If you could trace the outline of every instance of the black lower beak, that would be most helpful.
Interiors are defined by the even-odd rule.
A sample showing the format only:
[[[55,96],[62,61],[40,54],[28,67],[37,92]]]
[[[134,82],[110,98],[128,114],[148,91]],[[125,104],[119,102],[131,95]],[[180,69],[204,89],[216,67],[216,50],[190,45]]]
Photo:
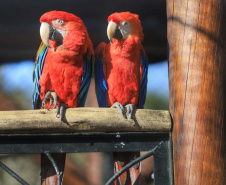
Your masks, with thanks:
[[[62,44],[63,40],[63,36],[62,35],[58,30],[54,29],[49,38],[51,40],[56,41],[60,46]]]
[[[114,36],[112,37],[118,40],[122,40],[123,38],[123,36],[118,26],[117,25]]]

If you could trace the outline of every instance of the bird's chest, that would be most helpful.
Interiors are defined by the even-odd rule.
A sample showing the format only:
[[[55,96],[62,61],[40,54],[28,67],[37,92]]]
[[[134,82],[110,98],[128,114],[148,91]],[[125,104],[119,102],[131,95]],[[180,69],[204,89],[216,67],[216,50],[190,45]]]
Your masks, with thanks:
[[[81,62],[74,62],[74,61],[67,58],[63,59],[59,56],[47,55],[44,65],[43,69],[42,74],[39,81],[40,85],[45,87],[47,90],[62,91],[68,91],[66,92],[72,91],[73,87],[75,86],[79,86],[81,83],[83,71],[83,63]],[[75,88],[79,90],[79,87]]]
[[[116,101],[120,102],[122,104],[127,104],[129,103],[136,104],[138,100],[139,91],[140,71],[139,59],[133,58],[137,60],[135,60],[121,59],[119,58],[105,63],[104,65],[105,71],[106,69],[105,75],[106,83],[107,81],[108,92],[110,104],[112,104]]]
[[[117,63],[106,63],[106,77],[109,84],[110,85],[111,83],[121,85],[129,85],[128,82],[135,81],[137,81],[139,78],[139,67],[137,64],[124,60],[120,61],[117,61]]]

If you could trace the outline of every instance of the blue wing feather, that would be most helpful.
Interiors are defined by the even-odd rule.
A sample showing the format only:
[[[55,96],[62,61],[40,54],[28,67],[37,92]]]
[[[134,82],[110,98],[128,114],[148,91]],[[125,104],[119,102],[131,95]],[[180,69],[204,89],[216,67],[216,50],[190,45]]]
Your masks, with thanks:
[[[107,100],[107,86],[104,78],[103,69],[103,56],[100,56],[95,62],[95,77],[96,93],[99,106],[100,107],[108,107]],[[141,61],[143,70],[143,75],[140,84],[139,102],[137,108],[143,108],[146,98],[147,91],[148,71],[148,59],[146,55],[145,56],[143,52],[142,51],[140,57]]]
[[[88,52],[87,54],[88,56],[86,57],[84,61],[84,65],[83,72],[82,82],[80,90],[78,97],[78,102],[77,107],[83,107],[85,106],[85,102],[87,97],[88,91],[92,76],[93,72],[92,67],[93,56],[89,57],[87,57],[90,56]]]
[[[40,47],[35,65],[33,77],[34,84],[33,89],[33,109],[36,109],[41,108],[40,91],[40,86],[38,82],[42,73],[42,70],[44,65],[45,59],[48,50],[48,46],[47,48],[44,44]],[[85,105],[85,101],[88,93],[88,91],[92,76],[92,64],[93,56],[89,57],[86,57],[84,61],[84,66],[83,73],[82,82],[80,90],[78,97],[78,102],[77,106],[79,107],[83,107]]]
[[[40,89],[39,80],[42,73],[42,71],[45,59],[48,50],[48,46],[47,48],[44,44],[40,47],[37,58],[35,65],[33,77],[34,86],[33,87],[33,101],[32,99],[33,107],[31,108],[36,109],[41,108],[40,91]]]
[[[147,90],[148,74],[148,59],[146,55],[145,56],[143,52],[141,52],[141,57],[140,55],[141,59],[143,71],[143,74],[142,79],[140,85],[140,91],[139,106],[138,108],[143,108],[146,98]]]
[[[103,69],[103,56],[100,56],[95,62],[95,77],[96,91],[97,99],[99,107],[108,107],[107,102],[107,86],[104,78]]]

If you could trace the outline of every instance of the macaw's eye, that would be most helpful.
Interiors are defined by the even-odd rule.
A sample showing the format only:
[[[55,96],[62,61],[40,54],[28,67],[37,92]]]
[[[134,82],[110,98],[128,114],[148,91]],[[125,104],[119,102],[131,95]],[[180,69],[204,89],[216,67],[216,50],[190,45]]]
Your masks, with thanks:
[[[59,24],[63,24],[64,21],[60,19],[58,19],[57,22]]]
[[[128,22],[126,21],[121,23],[123,24],[121,25],[125,25],[124,26],[128,25]]]

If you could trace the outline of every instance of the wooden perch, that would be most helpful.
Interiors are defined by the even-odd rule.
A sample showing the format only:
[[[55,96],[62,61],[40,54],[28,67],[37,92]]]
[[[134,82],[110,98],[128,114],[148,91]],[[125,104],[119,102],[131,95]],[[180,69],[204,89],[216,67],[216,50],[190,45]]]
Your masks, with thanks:
[[[107,132],[128,131],[135,132],[139,131],[146,132],[171,132],[171,119],[168,111],[162,111],[142,109],[137,110],[135,115],[136,119],[134,120],[128,121],[121,116],[117,109],[103,108],[71,108],[66,110],[65,122],[64,122],[61,127],[59,118],[56,118],[56,110],[43,110],[45,109],[37,110],[15,111],[0,111],[0,133],[48,133],[71,132]]]

